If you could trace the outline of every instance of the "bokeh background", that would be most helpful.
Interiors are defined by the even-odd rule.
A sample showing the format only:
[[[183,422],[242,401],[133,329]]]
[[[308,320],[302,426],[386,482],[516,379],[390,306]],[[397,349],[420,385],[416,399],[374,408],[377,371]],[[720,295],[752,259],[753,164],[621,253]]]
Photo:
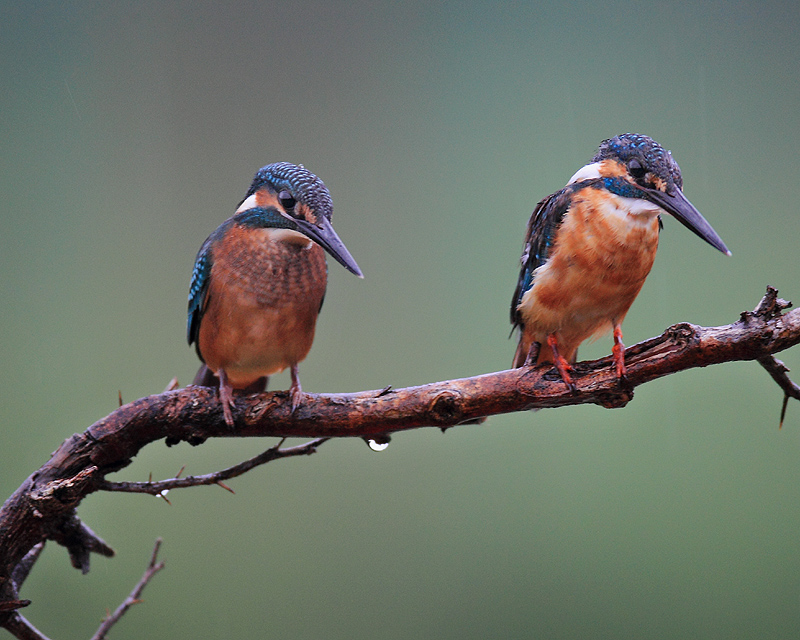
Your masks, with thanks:
[[[800,302],[798,203],[800,5],[795,2],[576,2],[530,3],[336,2],[3,2],[0,11],[0,309],[3,337],[0,347],[0,494],[5,498],[67,438],[115,409],[119,390],[126,402],[162,390],[173,375],[189,383],[198,363],[185,341],[186,294],[195,253],[208,234],[233,211],[258,167],[278,159],[303,163],[325,181],[334,196],[336,228],[367,276],[362,282],[334,263],[314,348],[300,369],[305,390],[333,392],[403,386],[505,369],[513,356],[507,317],[526,220],[536,202],[563,185],[605,138],[626,131],[647,133],[673,151],[683,170],[686,193],[734,251],[728,259],[667,218],[656,264],[624,327],[627,344],[651,337],[673,323],[727,324],[757,303],[769,283]],[[62,548],[50,544],[21,594],[34,602],[24,613],[47,634],[60,640],[87,638],[139,579],[158,535],[167,566],[113,633],[113,638],[787,638],[800,636],[800,405],[791,403],[783,430],[777,429],[781,393],[757,364],[737,363],[677,374],[641,387],[629,407],[613,411],[587,406],[495,417],[483,425],[397,434],[386,451],[374,454],[360,439],[331,442],[312,457],[276,462],[231,482],[236,496],[214,487],[171,492],[171,504],[142,495],[91,495],[79,514],[119,552],[115,559],[93,558],[90,575],[76,573]],[[230,440],[200,446],[151,444],[117,480],[210,472],[256,454],[275,440]],[[612,341],[605,339],[581,349],[584,358],[607,355]],[[782,356],[800,374],[800,349]],[[271,387],[289,386],[284,374]]]

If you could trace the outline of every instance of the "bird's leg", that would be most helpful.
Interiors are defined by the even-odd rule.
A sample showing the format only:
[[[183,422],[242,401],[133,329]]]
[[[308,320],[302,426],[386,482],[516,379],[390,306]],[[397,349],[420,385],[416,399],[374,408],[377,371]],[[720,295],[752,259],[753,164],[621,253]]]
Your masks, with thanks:
[[[536,363],[541,349],[541,343],[534,341],[532,341],[527,355],[523,366],[529,367]]]
[[[193,385],[209,387],[219,387],[219,380],[206,364],[202,364],[199,369],[192,383]]]
[[[624,380],[626,375],[626,368],[624,360],[625,354],[625,347],[622,341],[622,333],[620,325],[614,324],[613,333],[614,344],[612,350],[613,359],[615,366],[617,379]]]
[[[554,363],[555,366],[569,390],[573,393],[577,393],[577,388],[572,380],[569,372],[573,369],[570,363],[558,352],[556,334],[553,333],[547,336],[547,343],[552,351]]]
[[[219,399],[222,404],[224,417],[226,422],[230,427],[234,427],[234,421],[231,409],[234,407],[233,390],[224,369],[220,368],[217,373],[219,380]]]
[[[303,398],[303,393],[299,378],[299,371],[297,363],[290,366],[291,380],[291,385],[289,390],[289,394],[291,398],[291,410],[292,414],[301,403]]]

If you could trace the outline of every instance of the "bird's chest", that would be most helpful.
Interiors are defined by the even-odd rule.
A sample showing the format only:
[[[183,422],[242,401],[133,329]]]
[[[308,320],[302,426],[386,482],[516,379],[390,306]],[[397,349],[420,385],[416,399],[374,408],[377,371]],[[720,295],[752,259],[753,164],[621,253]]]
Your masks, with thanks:
[[[602,192],[588,190],[570,208],[556,233],[549,259],[534,273],[534,285],[523,300],[523,306],[533,313],[555,314],[560,318],[547,323],[578,322],[592,323],[599,318],[624,316],[641,288],[653,264],[658,242],[658,209],[654,207],[632,215],[621,200],[605,198]]]
[[[327,274],[323,250],[315,243],[298,233],[286,230],[257,229],[232,232],[215,253],[211,276],[216,295],[223,295],[231,306],[247,307],[255,309],[274,309],[288,306],[307,305],[318,309],[326,288]]]
[[[206,363],[214,371],[225,367],[234,388],[245,386],[261,375],[270,375],[304,359],[312,345],[316,320],[326,290],[327,270],[323,251],[320,246],[304,237],[288,236],[284,233],[253,229],[241,234],[238,230],[230,234],[215,252],[205,310],[199,334],[199,349]]]
[[[643,282],[652,267],[658,243],[658,208],[654,206],[640,211],[631,211],[624,199],[613,196],[608,198],[603,191],[587,190],[568,212],[555,238],[555,247],[550,260],[554,269],[566,277],[572,277],[594,282],[601,282],[622,287]]]

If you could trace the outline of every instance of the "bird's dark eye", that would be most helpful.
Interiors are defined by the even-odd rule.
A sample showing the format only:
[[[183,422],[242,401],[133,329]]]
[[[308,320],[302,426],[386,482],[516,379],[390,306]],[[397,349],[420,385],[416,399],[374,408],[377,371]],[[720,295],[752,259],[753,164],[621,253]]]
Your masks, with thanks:
[[[296,203],[295,199],[290,192],[286,190],[282,190],[278,195],[279,202],[284,209],[291,213],[291,210],[295,207]]]
[[[639,160],[634,158],[628,162],[628,169],[631,175],[636,179],[640,179],[644,177],[647,173],[647,169],[643,166]]]

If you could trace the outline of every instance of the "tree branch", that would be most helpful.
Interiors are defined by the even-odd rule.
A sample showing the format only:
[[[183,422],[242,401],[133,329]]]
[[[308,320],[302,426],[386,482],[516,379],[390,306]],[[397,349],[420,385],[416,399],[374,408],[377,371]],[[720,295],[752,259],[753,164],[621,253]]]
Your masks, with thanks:
[[[140,596],[145,587],[155,575],[155,574],[165,567],[164,562],[157,562],[157,557],[162,541],[160,537],[156,541],[149,564],[142,577],[126,599],[122,602],[118,608],[103,621],[91,640],[103,640],[113,625],[117,623],[130,607],[141,602]]]
[[[9,615],[9,619],[2,625],[14,636],[20,640],[50,640],[43,634],[24,617],[16,611]]]
[[[166,499],[165,494],[172,489],[216,484],[233,493],[236,493],[222,482],[225,480],[239,476],[256,467],[278,459],[312,454],[329,438],[319,438],[303,444],[283,449],[280,448],[285,440],[285,437],[277,445],[250,459],[228,468],[213,473],[197,476],[180,477],[182,470],[174,478],[155,482],[120,482],[102,481],[97,488],[108,491],[139,493],[146,493]]]
[[[275,458],[310,453],[327,438],[350,436],[384,441],[390,433],[427,426],[447,428],[493,415],[536,408],[592,403],[611,408],[624,406],[632,399],[634,387],[676,372],[731,361],[756,360],[767,369],[788,397],[799,398],[798,389],[774,354],[800,343],[800,309],[783,313],[791,304],[777,298],[777,291],[771,287],[753,312],[744,312],[734,324],[706,328],[682,322],[671,327],[662,334],[626,349],[627,380],[621,384],[614,374],[611,357],[576,364],[573,378],[579,392],[572,394],[551,366],[527,367],[396,390],[390,388],[346,394],[305,394],[303,403],[293,413],[287,391],[236,397],[234,430],[226,425],[216,390],[193,386],[143,398],[124,406],[63,443],[46,464],[27,479],[0,509],[0,625],[19,637],[44,638],[15,611],[25,603],[18,599],[19,585],[11,576],[33,546],[49,538],[67,547],[74,566],[88,571],[90,552],[113,555],[113,550],[78,519],[75,510],[85,496],[97,490],[160,492],[176,487],[219,483]],[[127,466],[142,447],[162,438],[168,446],[184,441],[196,446],[211,437],[261,437],[266,436],[316,438],[307,444],[283,450],[275,447],[244,463],[206,476],[176,478],[158,483],[109,483],[104,477]]]

